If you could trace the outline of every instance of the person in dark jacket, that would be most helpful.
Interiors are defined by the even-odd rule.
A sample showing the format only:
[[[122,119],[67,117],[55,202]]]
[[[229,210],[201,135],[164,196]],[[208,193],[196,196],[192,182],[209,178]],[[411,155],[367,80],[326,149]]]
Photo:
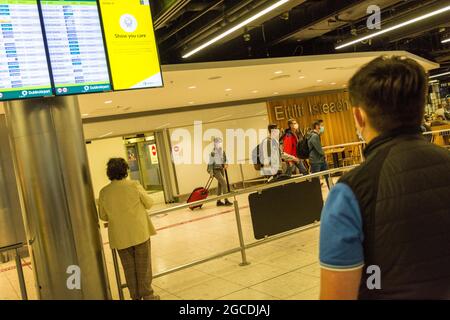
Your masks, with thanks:
[[[228,167],[226,155],[225,151],[223,150],[222,139],[220,138],[214,138],[214,148],[210,155],[209,160],[208,166],[207,170],[211,177],[216,178],[218,182],[217,195],[220,196],[228,192],[227,187],[227,183],[225,179],[225,171]],[[234,205],[227,199],[223,202],[220,200],[217,201],[217,206],[229,206]]]
[[[324,131],[324,126],[319,121],[315,121],[312,126],[313,129],[307,137],[308,141],[308,145],[310,153],[309,154],[309,159],[311,167],[311,173],[315,173],[328,170],[328,165],[325,158],[325,154],[322,147],[320,136]],[[326,175],[325,179],[329,190],[330,188],[329,179]]]
[[[415,60],[395,56],[389,57],[383,56],[372,61],[357,72],[349,82],[349,92],[357,129],[367,143],[364,153],[366,159],[362,165],[343,176],[329,194],[322,212],[320,236],[321,299],[450,299],[450,151],[426,141],[420,128],[424,113],[428,80],[424,69]]]
[[[297,157],[297,150],[299,138],[298,135],[298,122],[294,119],[289,119],[288,122],[289,128],[285,132],[282,138],[282,148],[284,152],[294,157],[296,159],[292,161],[287,161],[286,175],[290,175],[294,174],[298,171],[300,173],[304,175],[309,174],[302,161],[302,160]]]

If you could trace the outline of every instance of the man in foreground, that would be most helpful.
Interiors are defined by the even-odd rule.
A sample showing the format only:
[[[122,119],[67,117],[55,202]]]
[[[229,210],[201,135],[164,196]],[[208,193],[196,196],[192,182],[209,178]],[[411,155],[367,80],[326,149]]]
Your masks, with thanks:
[[[353,112],[357,128],[368,144],[365,150],[365,163],[342,177],[337,185],[331,190],[322,213],[320,237],[321,299],[450,299],[450,152],[428,142],[420,133],[420,126],[423,119],[428,79],[423,68],[413,60],[400,57],[379,57],[364,67],[350,80],[349,91],[354,108]]]

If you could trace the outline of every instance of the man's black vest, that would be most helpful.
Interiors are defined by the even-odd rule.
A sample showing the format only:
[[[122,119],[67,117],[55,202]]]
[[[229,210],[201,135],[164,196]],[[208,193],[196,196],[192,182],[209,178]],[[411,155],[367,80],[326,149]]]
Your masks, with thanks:
[[[399,130],[377,137],[365,149],[366,160],[361,166],[342,177],[339,182],[345,183],[352,189],[358,201],[362,216],[364,237],[364,257],[365,261],[359,295],[359,299],[450,299],[450,152],[426,141],[419,133],[419,128]],[[370,265],[380,266],[381,272],[381,290],[368,290],[367,281],[372,274],[365,272]]]

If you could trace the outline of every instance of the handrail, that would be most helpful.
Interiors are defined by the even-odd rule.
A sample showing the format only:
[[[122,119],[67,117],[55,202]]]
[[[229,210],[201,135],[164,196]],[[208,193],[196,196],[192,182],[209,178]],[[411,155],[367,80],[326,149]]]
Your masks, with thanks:
[[[354,142],[341,144],[329,146],[325,146],[322,148],[323,150],[330,149],[338,148],[343,147],[351,146],[362,145],[366,143],[362,141],[358,141],[360,142]]]
[[[0,253],[9,251],[14,250],[15,252],[15,260],[17,273],[20,287],[20,289],[22,300],[28,300],[27,291],[24,276],[23,270],[21,262],[21,258],[19,253],[19,249],[23,247],[26,243],[20,242],[18,243],[2,247],[0,247]]]
[[[0,253],[12,250],[18,249],[24,246],[24,243],[20,242],[18,243],[2,247],[0,247]]]
[[[254,192],[259,192],[268,189],[288,184],[295,183],[303,182],[315,178],[319,178],[323,176],[327,176],[335,173],[348,171],[355,168],[360,165],[345,166],[347,167],[336,168],[320,172],[307,175],[303,175],[295,176],[289,179],[284,180],[263,185],[250,187],[248,188],[230,192],[221,196],[217,196],[206,199],[174,206],[162,209],[149,213],[149,216],[154,216],[167,213],[178,210],[196,206],[203,204],[237,196]]]
[[[438,133],[449,132],[450,130],[450,129],[442,129],[444,130],[429,131],[423,133],[423,135],[430,134]]]

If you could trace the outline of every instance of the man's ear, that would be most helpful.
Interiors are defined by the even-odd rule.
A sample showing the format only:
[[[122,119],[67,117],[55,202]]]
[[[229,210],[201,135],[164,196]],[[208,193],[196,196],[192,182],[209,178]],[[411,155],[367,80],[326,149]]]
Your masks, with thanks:
[[[357,126],[357,127],[362,128],[364,128],[366,124],[365,121],[365,116],[364,112],[361,108],[357,107],[354,107],[353,110],[354,119]]]

